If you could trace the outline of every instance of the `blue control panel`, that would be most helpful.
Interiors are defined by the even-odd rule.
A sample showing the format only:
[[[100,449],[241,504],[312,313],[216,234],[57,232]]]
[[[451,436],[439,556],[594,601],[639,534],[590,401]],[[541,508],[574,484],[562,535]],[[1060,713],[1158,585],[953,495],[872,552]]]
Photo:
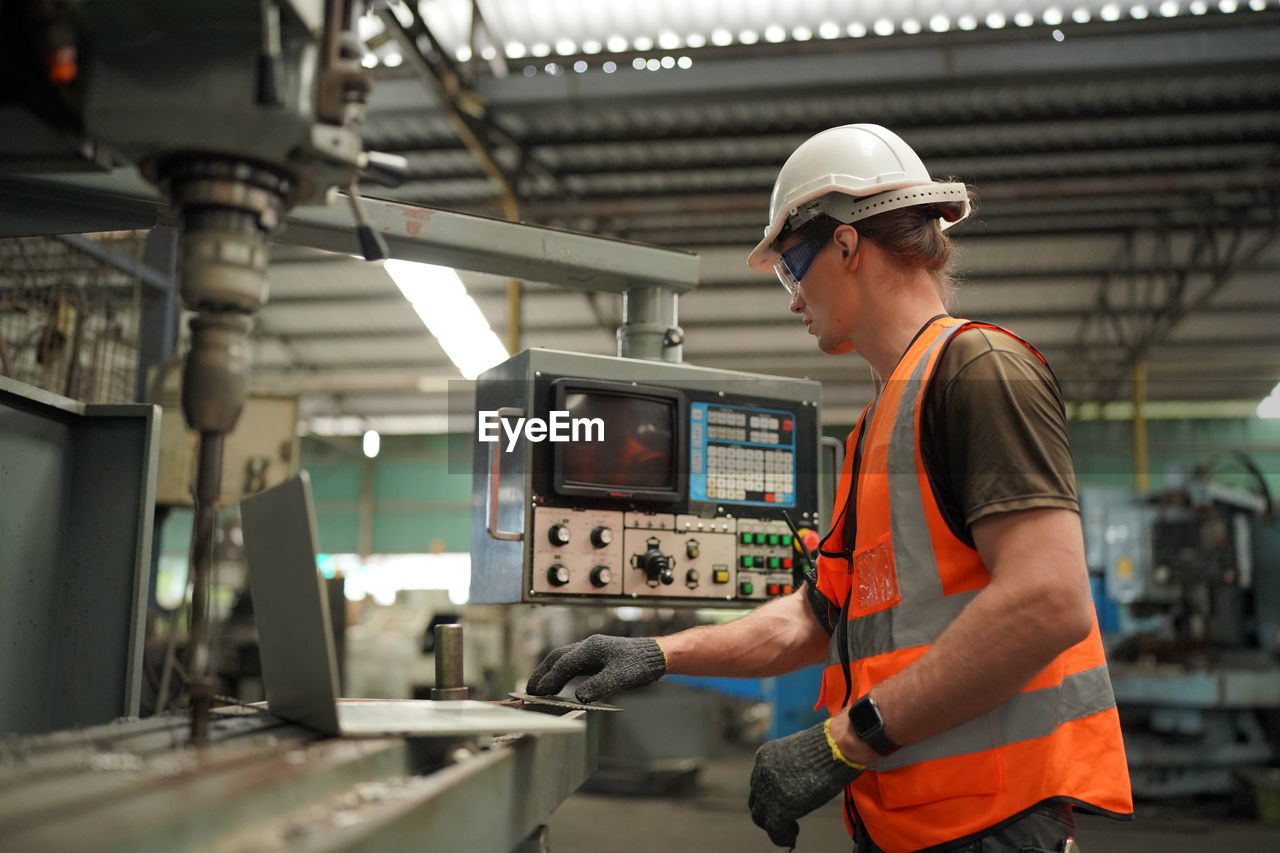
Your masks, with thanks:
[[[710,501],[740,505],[794,507],[796,499],[796,417],[793,412],[694,401],[690,407],[690,499],[697,501]]]

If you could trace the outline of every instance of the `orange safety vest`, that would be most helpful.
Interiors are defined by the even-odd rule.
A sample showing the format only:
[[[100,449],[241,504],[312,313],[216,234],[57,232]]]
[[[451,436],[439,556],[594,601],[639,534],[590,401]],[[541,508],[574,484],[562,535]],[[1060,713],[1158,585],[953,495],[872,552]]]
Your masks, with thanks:
[[[948,340],[963,327],[978,326],[1010,334],[1001,328],[945,316],[931,321],[907,350],[877,399],[863,414],[848,440],[829,540],[839,542],[833,550],[851,557],[819,556],[817,588],[834,608],[847,607],[847,621],[836,619],[818,704],[833,715],[927,653],[936,638],[990,580],[978,551],[956,538],[944,520],[926,474],[920,448],[924,393]],[[876,760],[845,792],[845,817],[851,832],[859,819],[875,844],[889,852],[918,850],[979,833],[1046,799],[1055,798],[1119,816],[1132,814],[1130,784],[1115,702],[1096,620],[1089,637],[1059,655],[1015,696],[988,713]],[[840,528],[844,510],[856,512],[855,547],[845,549]],[[865,429],[854,507],[846,507],[860,433]]]

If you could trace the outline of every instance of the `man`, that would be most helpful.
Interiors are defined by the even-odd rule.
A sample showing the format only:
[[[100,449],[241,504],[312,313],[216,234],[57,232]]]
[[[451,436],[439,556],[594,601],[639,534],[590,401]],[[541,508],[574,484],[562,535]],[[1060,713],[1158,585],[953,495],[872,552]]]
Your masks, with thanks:
[[[1061,395],[1053,374],[1035,348],[1000,328],[947,316],[951,244],[942,230],[970,213],[969,191],[961,184],[934,182],[916,154],[896,134],[876,125],[846,125],[817,134],[792,153],[775,183],[768,229],[748,261],[758,272],[776,271],[791,296],[791,306],[826,354],[858,353],[871,365],[878,393],[850,434],[830,533],[819,547],[818,582],[730,624],[694,629],[656,640],[594,636],[550,653],[529,679],[531,693],[556,693],[575,675],[592,674],[577,692],[583,702],[649,683],[665,673],[766,677],[825,660],[821,698],[830,716],[826,723],[764,745],[757,754],[749,801],[753,818],[778,846],[795,847],[799,818],[843,792],[845,816],[859,852],[929,850],[1065,850],[1076,807],[1125,818],[1132,809],[1123,745],[1090,595]]]

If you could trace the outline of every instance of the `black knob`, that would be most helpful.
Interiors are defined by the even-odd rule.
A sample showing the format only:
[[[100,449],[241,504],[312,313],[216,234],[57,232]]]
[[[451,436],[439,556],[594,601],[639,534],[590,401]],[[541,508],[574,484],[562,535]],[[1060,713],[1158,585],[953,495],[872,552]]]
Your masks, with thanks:
[[[697,540],[690,539],[686,543],[686,553],[689,559],[696,559],[700,554],[700,547]]]
[[[558,546],[563,546],[569,544],[571,537],[571,532],[566,525],[557,524],[552,526],[548,532],[548,537],[551,544]]]
[[[611,528],[604,526],[599,526],[594,528],[590,535],[590,540],[596,548],[604,548],[611,544],[613,540],[612,532]]]
[[[612,574],[610,567],[603,565],[597,565],[590,570],[589,579],[592,585],[598,588],[605,587],[611,582]]]
[[[663,584],[668,585],[674,583],[674,573],[670,567],[663,569],[660,573],[660,579]]]
[[[569,583],[570,579],[570,573],[567,567],[561,564],[554,564],[547,571],[548,582],[554,586],[563,586]]]

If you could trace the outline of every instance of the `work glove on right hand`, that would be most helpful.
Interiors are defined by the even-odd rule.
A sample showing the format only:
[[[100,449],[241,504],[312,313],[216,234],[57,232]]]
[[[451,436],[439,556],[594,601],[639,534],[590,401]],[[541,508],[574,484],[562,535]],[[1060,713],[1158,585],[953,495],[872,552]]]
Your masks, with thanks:
[[[560,647],[549,653],[532,673],[527,684],[527,692],[534,695],[556,695],[574,676],[593,675],[575,691],[578,702],[591,703],[621,691],[637,689],[655,681],[666,673],[666,657],[658,642],[652,638],[626,638],[596,634],[576,643]]]

